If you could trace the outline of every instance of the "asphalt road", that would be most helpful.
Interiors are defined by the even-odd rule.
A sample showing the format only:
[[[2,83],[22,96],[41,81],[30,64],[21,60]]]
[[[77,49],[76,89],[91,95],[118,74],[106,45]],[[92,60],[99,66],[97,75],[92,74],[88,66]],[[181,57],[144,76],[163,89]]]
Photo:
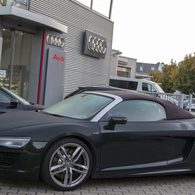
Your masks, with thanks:
[[[104,195],[102,194],[109,195],[182,195],[195,195],[195,175],[175,175],[173,176],[142,177],[134,178],[110,179],[90,179],[78,189],[74,191],[68,192],[56,191],[46,185],[41,181],[27,181],[23,180],[9,179],[4,177],[0,177],[0,195],[14,195],[18,194],[23,195],[57,195],[61,194],[70,195]]]

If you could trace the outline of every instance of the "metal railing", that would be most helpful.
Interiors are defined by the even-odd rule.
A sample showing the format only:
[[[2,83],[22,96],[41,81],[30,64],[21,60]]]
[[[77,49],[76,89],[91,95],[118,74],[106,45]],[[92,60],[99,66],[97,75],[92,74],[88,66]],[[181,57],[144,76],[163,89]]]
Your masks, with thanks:
[[[189,106],[189,112],[191,112],[192,104],[192,94],[188,95],[182,94],[178,95],[180,94],[164,93],[151,92],[145,91],[139,91],[137,92],[142,93],[154,96],[155,97],[161,98],[162,99],[167,100],[178,106],[180,106],[180,107],[185,109],[184,100],[189,99],[189,104],[188,102]]]

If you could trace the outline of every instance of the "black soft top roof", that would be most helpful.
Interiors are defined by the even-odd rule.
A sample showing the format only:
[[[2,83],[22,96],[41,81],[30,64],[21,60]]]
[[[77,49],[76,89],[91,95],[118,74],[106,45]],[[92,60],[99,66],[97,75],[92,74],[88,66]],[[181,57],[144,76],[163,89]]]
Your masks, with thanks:
[[[186,119],[188,119],[195,118],[195,116],[191,114],[187,111],[183,109],[178,106],[177,106],[170,102],[169,101],[154,97],[153,96],[140,93],[133,91],[101,91],[102,93],[106,93],[116,95],[121,97],[124,101],[127,100],[145,100],[152,101],[156,102],[160,104],[164,107],[166,111],[168,121],[169,120]]]

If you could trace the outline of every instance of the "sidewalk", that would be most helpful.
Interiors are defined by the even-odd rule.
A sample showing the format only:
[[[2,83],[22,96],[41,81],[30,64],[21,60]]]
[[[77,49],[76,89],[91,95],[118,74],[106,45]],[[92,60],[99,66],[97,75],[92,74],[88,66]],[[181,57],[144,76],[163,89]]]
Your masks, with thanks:
[[[63,194],[68,195],[195,195],[195,175],[174,175],[176,176],[144,177],[133,178],[111,179],[90,179],[78,189],[72,192],[68,192],[56,191],[46,185],[41,181],[26,181],[11,179],[0,177],[0,195],[61,195]]]

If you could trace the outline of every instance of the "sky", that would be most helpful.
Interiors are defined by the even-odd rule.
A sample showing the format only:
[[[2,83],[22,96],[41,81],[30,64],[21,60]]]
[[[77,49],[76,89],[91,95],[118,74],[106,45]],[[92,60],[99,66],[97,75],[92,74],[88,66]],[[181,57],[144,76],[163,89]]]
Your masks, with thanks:
[[[183,60],[186,54],[195,53],[195,0],[113,0],[113,6],[111,19],[114,23],[114,27],[112,48],[121,51],[123,56],[137,59],[137,62],[152,63],[162,62],[169,65],[172,59],[178,63]]]

